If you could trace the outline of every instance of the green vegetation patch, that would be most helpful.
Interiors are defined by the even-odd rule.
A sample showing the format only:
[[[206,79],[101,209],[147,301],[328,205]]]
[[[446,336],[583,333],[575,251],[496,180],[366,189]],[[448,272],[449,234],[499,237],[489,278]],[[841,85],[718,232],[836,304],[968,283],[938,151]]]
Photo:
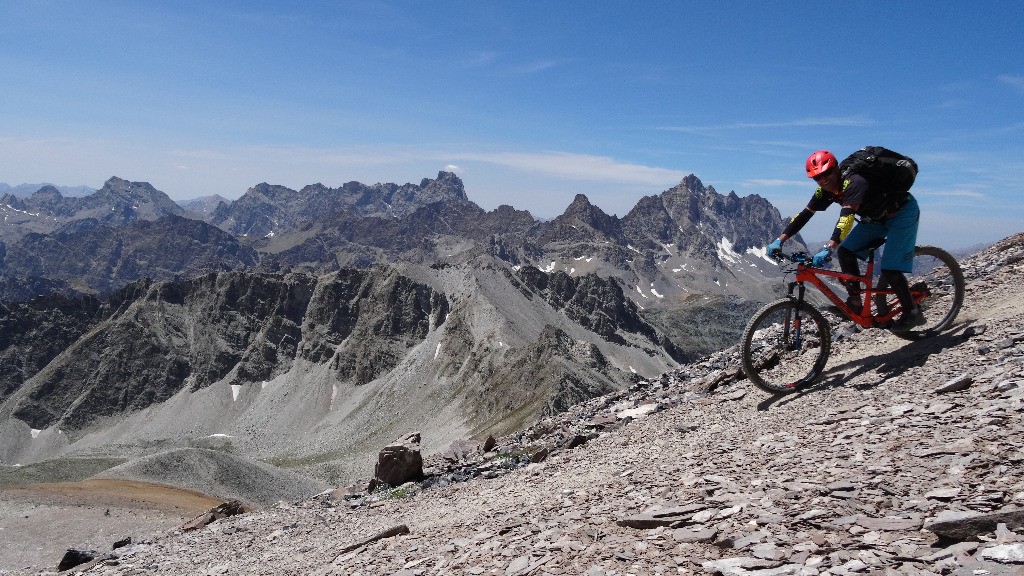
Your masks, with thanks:
[[[126,459],[109,457],[62,458],[20,466],[7,466],[0,468],[0,488],[21,485],[40,483],[73,482],[83,480],[126,462]]]

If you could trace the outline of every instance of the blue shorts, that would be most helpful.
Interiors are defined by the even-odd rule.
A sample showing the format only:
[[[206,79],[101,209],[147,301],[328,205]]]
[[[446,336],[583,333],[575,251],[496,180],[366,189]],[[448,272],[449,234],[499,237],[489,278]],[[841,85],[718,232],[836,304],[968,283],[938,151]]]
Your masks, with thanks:
[[[892,216],[880,221],[860,221],[840,245],[857,255],[859,259],[866,260],[867,254],[865,247],[875,240],[882,238],[886,238],[881,261],[881,269],[911,273],[918,229],[920,210],[915,198],[911,195],[908,203]]]

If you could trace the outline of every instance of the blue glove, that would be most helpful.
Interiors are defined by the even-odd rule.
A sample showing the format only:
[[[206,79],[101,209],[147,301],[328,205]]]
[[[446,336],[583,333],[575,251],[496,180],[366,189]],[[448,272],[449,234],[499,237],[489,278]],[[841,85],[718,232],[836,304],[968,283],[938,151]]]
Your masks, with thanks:
[[[821,267],[827,263],[832,260],[832,252],[829,248],[825,247],[813,256],[812,262],[813,266],[817,267]]]
[[[782,240],[777,239],[767,246],[767,255],[771,257],[775,257],[781,254]]]

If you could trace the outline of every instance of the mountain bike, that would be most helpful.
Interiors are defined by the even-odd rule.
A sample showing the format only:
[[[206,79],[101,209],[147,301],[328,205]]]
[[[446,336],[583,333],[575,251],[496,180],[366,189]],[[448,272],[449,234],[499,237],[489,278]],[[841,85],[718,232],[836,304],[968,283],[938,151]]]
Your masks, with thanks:
[[[893,291],[882,280],[875,286],[875,252],[885,241],[881,240],[868,248],[867,270],[863,277],[813,266],[811,257],[806,251],[780,255],[776,258],[784,267],[787,274],[795,273],[794,280],[788,284],[788,296],[763,306],[750,320],[743,333],[741,343],[742,367],[747,377],[757,386],[773,394],[791,393],[811,385],[821,377],[830,353],[832,338],[830,325],[822,311],[805,299],[806,283],[818,289],[841,313],[862,328],[887,328],[902,311]],[[892,333],[902,338],[916,340],[933,336],[951,325],[963,304],[965,289],[963,272],[952,254],[933,246],[916,246],[914,255],[912,273],[908,277],[913,302],[920,306],[926,323],[918,329]],[[860,310],[853,309],[825,283],[824,278],[862,284],[863,304]]]

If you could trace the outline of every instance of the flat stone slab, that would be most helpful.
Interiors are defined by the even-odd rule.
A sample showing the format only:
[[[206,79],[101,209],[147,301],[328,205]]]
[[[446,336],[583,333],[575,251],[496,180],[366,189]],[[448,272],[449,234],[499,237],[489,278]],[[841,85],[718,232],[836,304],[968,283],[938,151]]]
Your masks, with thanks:
[[[677,526],[681,523],[690,523],[694,513],[706,509],[706,505],[700,504],[692,504],[683,506],[671,508],[629,516],[621,519],[616,522],[619,526],[646,529],[661,527]]]
[[[862,517],[857,520],[857,525],[869,530],[888,531],[896,531],[919,530],[923,524],[923,520],[919,518],[906,518],[892,517],[878,518]]]
[[[988,514],[982,514],[951,512],[940,514],[934,521],[926,522],[923,528],[947,540],[959,542],[976,540],[978,536],[995,532],[999,524],[1005,524],[1008,530],[1015,531],[1024,529],[1024,510]]]

